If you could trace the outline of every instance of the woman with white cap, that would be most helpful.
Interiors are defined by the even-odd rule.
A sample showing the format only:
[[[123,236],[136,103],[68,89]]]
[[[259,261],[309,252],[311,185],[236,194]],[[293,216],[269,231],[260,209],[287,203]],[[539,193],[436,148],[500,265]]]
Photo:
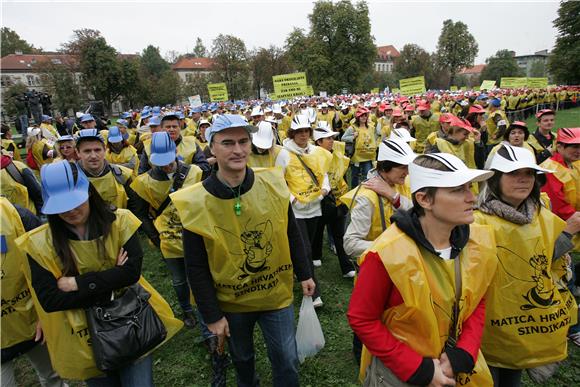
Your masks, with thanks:
[[[313,131],[310,120],[307,116],[299,114],[293,117],[288,136],[276,159],[275,165],[282,167],[288,187],[291,193],[290,197],[293,210],[304,239],[312,265],[311,269],[314,274],[314,266],[321,266],[321,260],[313,261],[312,246],[322,213],[321,208],[321,201],[331,190],[328,174],[332,159],[332,154],[321,147],[317,147],[309,143]],[[313,278],[317,285],[313,298],[315,307],[323,306],[319,285],[313,273]]]
[[[368,249],[379,236],[391,223],[391,216],[399,209],[408,209],[412,207],[410,190],[406,180],[408,173],[408,165],[415,159],[416,155],[407,143],[399,139],[388,139],[380,143],[377,161],[377,167],[371,178],[341,197],[340,200],[349,207],[351,220],[344,236],[344,245],[346,253],[354,257],[360,257],[363,252]]]
[[[182,327],[182,323],[174,318],[170,307],[160,294],[141,277],[142,252],[137,231],[141,222],[129,211],[122,209],[114,210],[103,201],[81,169],[66,160],[45,166],[41,171],[43,195],[45,199],[42,211],[48,218],[48,223],[29,232],[16,240],[16,244],[29,257],[24,262],[24,272],[31,287],[34,302],[47,344],[53,366],[61,378],[85,381],[89,387],[111,385],[124,386],[153,386],[151,355],[122,354],[124,346],[103,353],[126,356],[127,362],[122,362],[115,370],[104,373],[97,367],[94,352],[96,347],[88,323],[86,309],[96,306],[106,307],[114,297],[119,298],[125,288],[138,282],[140,289],[149,294],[148,302],[155,311],[166,331],[164,342],[170,338]]]
[[[248,159],[248,166],[254,168],[258,167],[263,168],[270,168],[275,166],[276,159],[282,147],[274,144],[275,138],[271,122],[263,121],[258,123],[258,132],[252,135],[252,149]]]
[[[540,188],[544,179],[542,174],[554,172],[537,165],[533,153],[525,148],[503,144],[492,157],[488,168],[496,173],[485,184],[478,200],[478,210],[475,214],[476,223],[491,226],[495,232],[495,241],[499,266],[486,297],[486,313],[482,349],[493,376],[495,386],[520,386],[522,369],[530,369],[561,361],[567,357],[567,331],[571,321],[576,319],[576,303],[566,287],[566,260],[562,257],[572,246],[571,235],[580,231],[580,215],[572,218],[565,222],[543,205],[540,199]]]
[[[39,176],[42,166],[51,163],[56,155],[52,144],[42,137],[41,129],[37,127],[28,127],[27,134],[26,143],[27,155],[26,160],[29,167],[34,170],[36,175]]]
[[[137,176],[139,167],[140,160],[138,158],[136,149],[128,143],[129,133],[122,133],[119,127],[113,126],[109,128],[107,145],[107,149],[105,154],[105,158],[109,163],[119,165],[127,168],[133,170],[133,176]]]
[[[57,152],[58,157],[53,161],[58,161],[65,160],[69,161],[74,162],[78,160],[78,156],[75,150],[75,140],[73,136],[69,135],[63,135],[58,138],[56,142],[55,148]]]
[[[312,247],[314,260],[321,260],[324,230],[326,225],[330,232],[329,238],[332,238],[341,269],[342,274],[344,278],[353,278],[355,275],[355,269],[349,257],[344,250],[343,241],[346,223],[346,218],[348,211],[347,207],[339,201],[339,198],[348,191],[348,185],[344,179],[346,173],[349,165],[349,158],[344,155],[344,144],[334,140],[340,133],[334,132],[327,121],[318,121],[317,125],[313,132],[313,138],[316,145],[332,153],[332,161],[328,172],[328,176],[331,188],[331,192],[322,199],[322,217],[318,225],[318,227]]]
[[[485,294],[495,272],[497,264],[493,232],[489,226],[473,225],[475,198],[470,188],[471,183],[488,179],[494,172],[469,169],[461,160],[450,154],[419,155],[409,166],[413,208],[408,211],[399,211],[392,217],[393,223],[368,249],[362,260],[358,279],[354,288],[347,315],[351,326],[365,346],[360,367],[362,380],[366,377],[365,385],[375,385],[381,380],[384,385],[408,385],[453,386],[457,384],[473,386],[490,386],[492,382],[490,373],[479,349],[485,313]]]

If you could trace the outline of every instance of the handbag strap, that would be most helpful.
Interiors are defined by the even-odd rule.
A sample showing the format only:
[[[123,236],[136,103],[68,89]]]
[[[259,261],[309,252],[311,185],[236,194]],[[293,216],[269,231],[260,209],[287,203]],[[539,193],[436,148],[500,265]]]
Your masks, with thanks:
[[[318,180],[313,172],[307,165],[299,154],[296,154],[296,155],[303,166],[309,175],[315,185],[318,186],[319,184]]]
[[[170,193],[178,190],[182,187],[190,169],[190,165],[185,164],[179,161],[178,164],[173,183]],[[171,201],[169,194],[168,195],[159,207],[159,208],[155,210],[156,216],[160,216],[170,203]]]
[[[457,346],[456,345],[458,334],[457,330],[458,324],[459,312],[460,310],[459,305],[461,297],[462,291],[462,282],[461,271],[460,258],[458,255],[454,260],[455,284],[455,302],[453,306],[452,317],[452,323],[450,329],[450,334],[448,339],[448,343],[453,347]]]

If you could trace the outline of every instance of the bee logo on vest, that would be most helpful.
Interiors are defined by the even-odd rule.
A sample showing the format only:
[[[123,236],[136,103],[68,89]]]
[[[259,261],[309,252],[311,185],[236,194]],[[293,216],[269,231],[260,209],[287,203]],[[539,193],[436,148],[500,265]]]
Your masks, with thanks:
[[[273,247],[271,242],[273,233],[273,227],[270,220],[252,226],[250,225],[251,219],[249,219],[244,228],[244,230],[239,236],[223,228],[215,226],[216,231],[220,230],[225,237],[226,241],[229,246],[235,246],[242,248],[229,252],[234,255],[243,255],[244,261],[240,267],[241,273],[238,277],[239,281],[249,276],[270,269],[266,261],[273,251]]]
[[[510,257],[510,261],[516,260],[521,260],[530,266],[531,270],[529,279],[519,278],[515,275],[510,273],[509,268],[514,264],[510,262],[503,262],[501,258],[502,254],[498,254],[499,261],[501,266],[507,275],[518,281],[529,282],[533,286],[522,296],[526,302],[520,305],[520,310],[529,310],[539,308],[541,309],[548,308],[554,305],[558,305],[560,301],[554,299],[556,289],[554,286],[548,265],[548,259],[543,252],[535,254],[527,260],[508,248],[502,246],[498,246],[498,250],[503,250],[507,252]]]

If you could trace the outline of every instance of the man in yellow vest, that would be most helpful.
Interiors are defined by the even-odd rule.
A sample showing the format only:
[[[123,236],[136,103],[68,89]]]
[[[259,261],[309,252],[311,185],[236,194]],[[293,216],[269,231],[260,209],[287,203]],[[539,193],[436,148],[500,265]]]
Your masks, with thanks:
[[[555,136],[552,132],[555,125],[556,112],[550,109],[541,109],[536,115],[538,125],[537,129],[529,139],[529,143],[535,149],[538,164],[540,164],[552,156],[555,145]]]
[[[489,153],[494,146],[501,142],[509,124],[505,112],[501,108],[501,101],[497,98],[493,98],[489,103],[488,107],[489,111],[488,116],[486,123],[488,135],[487,146],[487,152]]]
[[[96,129],[82,129],[79,133],[76,144],[76,148],[79,159],[78,164],[85,173],[104,201],[118,208],[134,209],[134,193],[130,186],[131,182],[132,170],[128,168],[114,164],[108,163],[105,159],[105,153],[106,149],[103,139]]]
[[[298,361],[294,329],[293,278],[295,273],[302,286],[303,294],[310,297],[315,290],[303,240],[290,207],[290,194],[279,168],[253,170],[246,165],[251,146],[251,134],[257,129],[240,116],[226,114],[218,117],[206,133],[211,149],[217,160],[217,166],[206,180],[170,195],[183,223],[183,242],[188,278],[199,309],[210,330],[217,335],[221,344],[228,337],[228,345],[236,370],[238,385],[256,386],[260,384],[255,372],[253,334],[256,322],[260,325],[272,364],[273,385],[299,386]]]
[[[8,155],[3,153],[0,158],[0,194],[8,199],[12,204],[16,204],[31,211],[36,214],[40,214],[43,203],[41,188],[33,172],[29,169],[27,165],[21,162],[14,160]]]
[[[415,150],[416,153],[423,153],[425,146],[425,142],[429,134],[433,132],[437,132],[440,128],[439,119],[439,115],[431,112],[429,103],[425,101],[420,101],[417,105],[418,115],[412,117],[411,124],[413,129],[411,133],[417,140]]]

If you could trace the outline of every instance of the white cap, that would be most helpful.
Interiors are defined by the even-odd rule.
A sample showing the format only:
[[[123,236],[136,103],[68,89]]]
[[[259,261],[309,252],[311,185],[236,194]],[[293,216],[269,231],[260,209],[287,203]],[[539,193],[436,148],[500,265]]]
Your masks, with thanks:
[[[257,147],[263,149],[269,149],[273,146],[274,136],[271,123],[263,121],[258,124],[258,130],[252,137],[252,143]]]
[[[402,165],[408,165],[413,162],[417,155],[413,151],[407,143],[401,139],[385,139],[380,143],[379,148],[378,154],[377,161],[390,161]]]
[[[410,133],[407,129],[403,128],[396,128],[398,129],[393,129],[390,134],[389,139],[397,139],[402,140],[407,143],[411,141],[415,141],[417,139],[410,135]]]
[[[208,120],[202,119],[199,122],[198,127],[204,124],[211,125],[211,124]]]
[[[479,182],[484,181],[491,177],[494,173],[493,171],[480,170],[476,169],[470,169],[456,156],[446,153],[434,153],[423,155],[438,160],[450,169],[450,171],[442,171],[420,166],[415,163],[409,164],[409,170],[411,194],[423,188],[432,187],[456,187],[471,182]]]
[[[32,137],[36,136],[41,133],[41,129],[39,128],[32,127],[28,127],[27,130],[27,136],[32,136]]]
[[[339,132],[332,131],[332,129],[328,123],[327,121],[319,121],[316,127],[313,131],[313,139],[315,143],[319,139],[331,137],[335,136],[339,134]]]
[[[311,128],[311,123],[309,120],[308,116],[300,114],[298,114],[293,117],[290,128],[292,130],[296,130],[306,128]]]
[[[251,116],[260,116],[264,114],[264,113],[260,106],[255,106],[257,107],[254,107],[251,113]]]
[[[543,168],[537,165],[534,155],[530,150],[522,147],[515,147],[504,143],[492,157],[488,169],[492,170],[496,170],[504,173],[508,173],[516,170],[529,168],[537,171],[537,173],[553,173],[554,171]],[[502,155],[506,153],[506,157]]]
[[[329,106],[328,104],[324,102],[324,104],[323,102],[320,106],[320,109],[328,108]]]
[[[270,107],[266,107],[264,110],[264,114],[272,113],[272,109]]]
[[[281,106],[278,104],[273,104],[272,107],[272,112],[275,114],[281,114],[282,112]]]

